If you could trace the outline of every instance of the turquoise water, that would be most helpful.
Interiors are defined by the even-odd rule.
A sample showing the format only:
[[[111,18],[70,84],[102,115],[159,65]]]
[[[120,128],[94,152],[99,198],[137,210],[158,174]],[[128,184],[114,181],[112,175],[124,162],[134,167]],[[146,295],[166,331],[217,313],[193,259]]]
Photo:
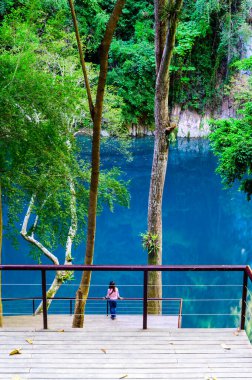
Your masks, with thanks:
[[[247,202],[244,195],[235,189],[223,190],[219,176],[215,174],[216,160],[211,153],[207,140],[191,140],[179,139],[177,144],[171,148],[169,159],[163,202],[163,263],[172,265],[187,264],[252,264],[251,240],[252,236],[252,203]],[[130,180],[129,188],[131,196],[130,209],[116,206],[113,214],[106,208],[97,220],[97,233],[95,249],[95,264],[146,264],[147,257],[141,246],[140,232],[146,232],[148,194],[153,148],[153,138],[133,139],[130,144],[131,161],[127,161],[118,149],[118,143],[113,140],[106,140],[102,145],[102,166],[107,168],[117,165],[123,170],[125,179]],[[165,297],[184,297],[184,308],[183,326],[220,326],[233,325],[237,322],[231,314],[231,307],[239,307],[239,299],[241,295],[241,276],[233,273],[188,273],[183,275],[177,272],[163,275],[163,293]],[[91,295],[100,297],[106,293],[106,285],[112,278],[119,284],[122,295],[126,297],[142,297],[142,275],[135,273],[123,273],[95,273],[92,278]],[[5,241],[3,248],[3,263],[33,263],[32,259],[27,256],[29,246],[23,240],[18,252]],[[40,277],[30,273],[24,279],[22,273],[4,275],[4,282],[9,283],[39,283]],[[77,274],[74,283],[63,287],[57,295],[74,296],[79,278]],[[40,295],[40,287],[20,286],[18,295]],[[84,243],[72,252],[76,263],[83,263]],[[90,140],[80,138],[84,158],[89,159]],[[12,285],[3,288],[5,297],[17,296]],[[133,309],[121,306],[121,312],[141,312],[141,304],[136,304]],[[164,305],[164,312],[170,313],[169,305]],[[28,307],[20,306],[20,310],[27,311]],[[93,306],[93,311],[98,312],[98,306]],[[185,314],[211,314],[202,316]],[[227,314],[221,317],[213,314]],[[211,301],[198,301],[203,298]],[[232,287],[222,286],[230,283]]]

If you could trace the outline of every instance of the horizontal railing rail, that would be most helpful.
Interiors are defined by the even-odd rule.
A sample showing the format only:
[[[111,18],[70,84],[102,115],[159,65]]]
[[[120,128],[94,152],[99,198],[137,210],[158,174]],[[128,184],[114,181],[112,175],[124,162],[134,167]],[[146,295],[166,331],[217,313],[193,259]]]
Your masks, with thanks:
[[[241,323],[240,325],[241,329],[245,329],[246,313],[247,297],[248,279],[252,280],[252,271],[250,267],[245,265],[186,265],[188,266],[180,265],[175,266],[167,265],[162,265],[158,266],[150,265],[72,265],[70,266],[60,265],[0,265],[0,271],[40,271],[42,277],[41,281],[43,309],[43,325],[46,330],[48,326],[47,321],[47,300],[48,300],[46,292],[46,272],[49,271],[104,271],[126,271],[142,272],[144,276],[143,281],[143,295],[142,299],[143,303],[143,329],[147,329],[148,301],[155,300],[161,300],[148,298],[148,273],[153,271],[166,272],[212,272],[216,271],[221,272],[225,271],[230,272],[243,272],[243,278],[241,304]],[[182,301],[181,299],[179,315],[179,321],[178,325],[181,326],[182,310]]]
[[[178,265],[174,266],[170,265],[70,265],[29,265],[0,265],[0,270],[30,270],[39,271],[43,270],[50,271],[59,271],[63,270],[68,271],[83,271],[87,270],[92,271],[139,271],[143,272],[152,271],[212,271],[245,271],[245,270],[249,273],[251,273],[250,267],[245,265],[186,265]]]

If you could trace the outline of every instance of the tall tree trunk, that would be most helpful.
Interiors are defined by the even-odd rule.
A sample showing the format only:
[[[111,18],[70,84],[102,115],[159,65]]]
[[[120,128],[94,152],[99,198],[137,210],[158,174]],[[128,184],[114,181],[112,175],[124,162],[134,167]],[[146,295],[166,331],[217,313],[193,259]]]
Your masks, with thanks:
[[[74,5],[73,0],[68,0],[72,18],[74,26],[75,33],[78,49],[83,75],[88,99],[89,107],[90,114],[92,118],[93,121],[94,119],[94,108],[90,86],[87,72],[86,67],[83,50],[79,33],[77,20]]]
[[[2,209],[2,199],[1,186],[1,182],[0,184],[0,265],[2,262],[2,248],[3,230],[3,226]],[[2,271],[0,271],[0,327],[3,327],[3,315],[2,298]]]
[[[108,54],[114,32],[126,0],[117,0],[107,25],[103,40],[100,49],[100,71],[96,96],[96,100],[93,115],[91,114],[93,121],[92,163],[91,172],[91,179],[89,200],[88,219],[87,244],[86,243],[85,265],[93,265],[94,248],[96,225],[97,200],[100,164],[100,138],[103,103],[106,81],[108,66]],[[78,290],[76,294],[75,312],[73,322],[73,327],[83,327],[84,321],[84,314],[86,302],[88,296],[91,278],[91,271],[85,271],[82,276],[81,282]],[[74,25],[76,36],[79,34],[76,19],[75,17]],[[74,12],[72,11],[73,21],[75,16]],[[80,55],[80,59],[84,61],[84,57]],[[70,4],[73,0],[69,0]],[[79,41],[78,46],[81,45]]]
[[[179,15],[182,5],[182,0],[155,0],[155,44],[156,66],[155,108],[155,136],[154,149],[148,205],[148,232],[150,236],[154,235],[158,235],[157,248],[148,254],[148,264],[153,265],[162,265],[162,202],[168,157],[169,147],[169,135],[175,126],[170,123],[168,103],[169,89],[169,69],[175,43],[175,36]],[[160,272],[149,272],[148,295],[149,298],[162,298],[162,278]],[[162,307],[162,303],[157,301],[150,301],[148,304],[148,312],[152,314],[157,314],[161,313]]]
[[[56,271],[56,274],[49,288],[46,293],[47,299],[46,307],[47,309],[48,310],[53,300],[62,284],[67,280],[67,275],[71,272],[65,271]],[[40,302],[35,312],[35,315],[38,315],[42,313],[43,311],[43,302]],[[71,263],[66,263],[65,261],[64,265],[71,265]]]

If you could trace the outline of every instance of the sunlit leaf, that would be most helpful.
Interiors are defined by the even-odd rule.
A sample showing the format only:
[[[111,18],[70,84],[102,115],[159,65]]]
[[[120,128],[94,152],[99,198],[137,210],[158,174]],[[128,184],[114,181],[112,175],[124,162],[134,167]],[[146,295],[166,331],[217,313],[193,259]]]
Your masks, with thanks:
[[[21,354],[21,349],[23,348],[15,348],[17,349],[13,349],[9,354],[10,355],[14,355]]]

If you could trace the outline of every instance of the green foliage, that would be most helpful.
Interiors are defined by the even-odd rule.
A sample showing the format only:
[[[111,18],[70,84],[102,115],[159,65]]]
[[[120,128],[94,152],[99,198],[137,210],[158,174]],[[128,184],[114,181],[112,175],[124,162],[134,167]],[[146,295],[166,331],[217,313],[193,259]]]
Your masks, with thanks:
[[[141,25],[149,25],[149,24],[153,25],[153,21],[154,9],[152,1],[144,0],[127,0],[124,7],[121,18],[120,18],[118,27],[116,31],[116,39],[121,40],[127,41],[132,40],[133,36],[138,33],[135,29],[141,28]],[[109,0],[101,0],[100,2],[106,6],[107,3],[113,4],[113,1]],[[148,40],[151,36],[149,29],[146,35],[147,39],[144,39],[144,41]]]
[[[173,129],[172,130],[172,131],[168,133],[167,137],[166,135],[167,142],[168,144],[172,144],[176,143],[177,139],[178,129],[177,127]]]
[[[154,56],[153,45],[147,41],[138,41],[134,43],[126,41],[114,41],[111,47],[110,60],[111,69],[108,78],[108,82],[118,89],[118,95],[123,99],[123,103],[121,107],[122,111],[122,116],[125,123],[145,124],[149,125],[153,123],[154,95],[155,71],[155,60]],[[116,66],[113,66],[113,62],[117,62]]]
[[[185,0],[176,37],[176,45],[171,70],[171,83],[170,104],[179,103],[184,108],[192,107],[202,113],[207,108],[216,109],[222,100],[225,82],[228,80],[229,66],[239,55],[238,48],[240,44],[240,39],[247,33],[245,20],[251,5],[251,0],[247,0],[231,3],[227,0],[223,1],[217,0]],[[109,82],[122,100],[121,124],[143,124],[152,125],[154,121],[153,114],[155,78],[154,35],[153,23],[154,19],[154,13],[153,4],[142,0],[138,1],[128,0],[123,12],[110,53],[110,65]],[[88,36],[87,49],[87,56],[94,62],[98,61],[97,51],[101,39],[96,35],[101,35],[101,28],[95,20],[95,14],[102,20],[104,16],[111,12],[113,0],[94,0],[89,10],[83,11],[80,6],[79,12],[83,15],[82,25],[87,24],[87,29],[82,35]],[[92,19],[92,25],[88,24]],[[97,43],[92,41],[92,37]]]
[[[172,103],[180,103],[184,109],[190,107],[202,112],[206,107],[214,109],[220,104],[223,96],[224,82],[228,80],[229,66],[239,55],[238,47],[240,46],[240,39],[243,33],[245,23],[248,12],[251,6],[251,0],[239,2],[230,5],[230,1],[208,0],[199,0],[195,1],[187,0],[184,4],[181,20],[178,27],[176,47],[172,65],[172,80],[171,99]]]
[[[221,175],[223,182],[226,187],[232,186],[235,182],[239,182],[239,189],[247,194],[247,199],[250,200],[252,193],[252,104],[251,100],[252,92],[252,82],[250,78],[249,85],[249,89],[250,94],[249,101],[247,100],[248,94],[244,91],[245,101],[241,103],[242,94],[239,94],[240,104],[240,109],[237,111],[241,118],[235,119],[228,119],[213,121],[211,122],[213,131],[210,138],[214,154],[219,158],[217,172]],[[245,60],[236,63],[236,67],[240,69],[251,68],[251,60]]]
[[[159,240],[158,235],[154,234],[151,234],[151,233],[147,231],[146,233],[141,233],[140,235],[142,239],[142,245],[145,250],[147,250],[148,254],[156,255],[157,254],[160,247],[159,246]]]
[[[12,235],[17,233],[16,226],[24,205],[29,203],[32,195],[36,195],[32,213],[30,234],[34,233],[40,242],[49,249],[53,250],[65,244],[72,216],[71,211],[71,194],[69,182],[73,182],[75,189],[78,229],[78,234],[74,241],[77,245],[84,237],[87,212],[90,175],[90,167],[80,159],[78,146],[74,134],[75,130],[91,124],[87,101],[83,87],[83,77],[79,63],[74,34],[69,31],[64,2],[30,0],[27,5],[13,10],[6,15],[0,27],[0,106],[1,110],[0,129],[0,162],[1,168],[0,179],[5,202],[8,206],[8,227]],[[117,201],[121,205],[128,204],[129,196],[118,170],[114,169],[102,173],[99,192],[99,213],[105,203],[112,209]],[[112,114],[115,124],[120,119],[120,111],[116,116],[113,111],[114,96],[111,89],[106,97],[104,118],[109,123]],[[97,81],[97,69],[92,65],[88,65],[92,87],[95,88]],[[41,260],[41,253],[36,247],[31,253],[36,260]],[[38,219],[35,227],[35,215]]]
[[[84,45],[86,49],[86,54],[92,56],[94,61],[96,61],[94,58],[96,50],[97,50],[100,44],[105,30],[109,15],[110,11],[105,9],[102,6],[101,1],[97,0],[75,0],[75,7],[79,26],[79,30],[83,38]]]
[[[58,272],[57,273],[57,279],[58,279],[63,283],[67,282],[68,281],[73,281],[74,279],[74,272],[70,271],[60,271]]]
[[[2,0],[0,4],[0,16],[2,16],[8,12],[15,4],[15,1],[13,0]],[[21,5],[21,2],[19,2],[19,5]]]
[[[116,38],[112,44],[110,55],[110,71],[108,79],[110,96],[113,94],[113,99],[107,101],[107,105],[112,104],[115,106],[110,111],[111,116],[109,120],[114,120],[113,115],[118,115],[117,122],[120,135],[125,132],[125,124],[134,123],[153,124],[154,89],[155,64],[153,43],[154,39],[153,22],[153,4],[145,0],[138,1],[128,0],[125,5],[116,32]],[[113,0],[100,0],[84,1],[76,0],[77,15],[81,32],[85,43],[87,60],[97,63],[99,63],[98,50],[108,16],[111,12],[114,4]],[[115,122],[109,132],[118,134]],[[111,125],[111,123],[106,123],[106,115],[104,116],[105,126]]]
[[[130,196],[127,190],[128,182],[123,181],[121,178],[122,173],[119,169],[114,167],[110,170],[103,171],[100,175],[99,190],[99,203],[106,204],[110,207],[110,211],[114,211],[114,204],[116,203],[120,205],[125,207],[129,207]]]
[[[247,195],[249,201],[252,193],[252,136],[251,132],[252,128],[252,103],[245,105],[243,112],[243,117],[240,119],[233,119],[214,121],[211,123],[215,128],[210,137],[214,153],[218,156],[219,160],[217,171],[221,176],[226,187],[233,185],[236,180],[240,182],[240,190],[244,191]]]
[[[252,57],[248,57],[250,58],[242,59],[244,60],[234,62],[232,66],[240,70],[252,70]]]
[[[185,0],[182,11],[176,37],[176,45],[171,68],[171,81],[170,104],[180,103],[183,109],[190,107],[202,113],[206,108],[216,109],[222,100],[226,85],[233,70],[232,63],[238,59],[241,40],[245,41],[249,34],[248,25],[245,21],[251,6],[251,0],[243,0],[234,2],[215,0]],[[154,125],[155,58],[154,53],[154,10],[153,3],[145,0],[127,0],[112,45],[109,64],[108,88],[106,92],[105,109],[102,127],[114,135],[126,134],[128,124]],[[72,72],[78,85],[78,91],[82,90],[83,84],[79,70],[78,58],[76,54],[76,45],[72,31],[72,24],[67,0],[33,0],[25,1],[2,0],[0,11],[9,24],[13,22],[14,14],[20,25],[24,22],[29,23],[29,28],[33,27],[33,33],[27,38],[35,38],[39,44],[37,57],[44,55],[49,72],[59,74],[66,61],[73,65]],[[83,44],[91,78],[91,86],[95,89],[97,78],[96,66],[99,62],[99,48],[108,18],[114,6],[114,0],[75,0],[75,6]],[[91,127],[91,122],[86,99],[83,103],[81,127]],[[19,50],[26,39],[24,30],[20,34],[17,27],[15,33],[19,42]],[[5,41],[7,46],[12,37],[6,29]]]
[[[250,342],[252,342],[252,300],[251,293],[249,293],[247,303],[247,310],[246,315],[247,313],[246,323],[246,327],[245,325],[246,332],[249,338]]]

